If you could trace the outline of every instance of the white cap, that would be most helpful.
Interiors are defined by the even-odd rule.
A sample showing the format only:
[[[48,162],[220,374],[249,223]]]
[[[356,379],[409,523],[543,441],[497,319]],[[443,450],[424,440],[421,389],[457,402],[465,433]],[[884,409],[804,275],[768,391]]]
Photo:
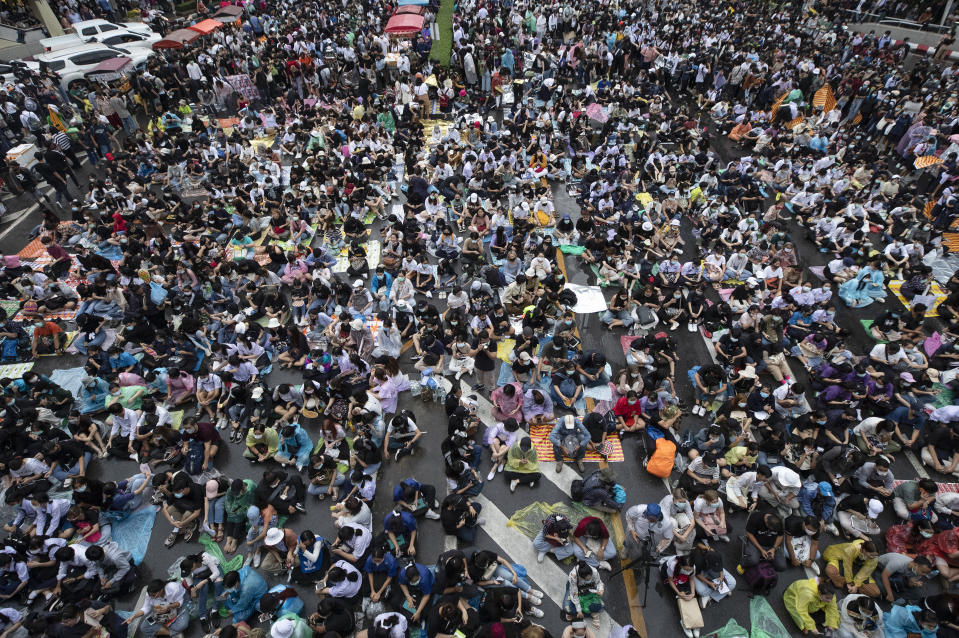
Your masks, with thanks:
[[[870,499],[868,503],[868,514],[871,519],[876,519],[884,510],[884,506],[879,500],[875,499]]]

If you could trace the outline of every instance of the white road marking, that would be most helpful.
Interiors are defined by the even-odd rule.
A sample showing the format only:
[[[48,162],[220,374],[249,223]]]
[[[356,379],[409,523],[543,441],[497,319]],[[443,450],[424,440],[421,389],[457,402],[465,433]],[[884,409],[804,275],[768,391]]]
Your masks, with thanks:
[[[21,223],[31,215],[32,213],[40,208],[39,204],[34,203],[33,205],[21,211],[18,211],[19,216],[13,220],[0,220],[0,223],[10,223],[10,226],[1,233],[0,234],[0,239],[4,238],[9,234]]]
[[[537,562],[537,553],[530,540],[520,533],[507,526],[508,518],[491,500],[481,494],[472,500],[482,505],[481,517],[486,519],[486,523],[482,528],[510,560],[522,565],[526,568],[529,580],[558,606],[562,606],[568,575],[550,556],[541,563]],[[594,630],[598,636],[610,636],[613,632],[621,630],[621,626],[604,611],[600,616],[600,630]]]

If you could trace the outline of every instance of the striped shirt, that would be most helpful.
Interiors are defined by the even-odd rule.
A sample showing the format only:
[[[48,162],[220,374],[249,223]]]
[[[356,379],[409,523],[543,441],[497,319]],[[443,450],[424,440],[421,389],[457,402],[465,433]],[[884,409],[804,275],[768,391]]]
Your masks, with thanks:
[[[56,145],[62,150],[66,151],[70,149],[72,144],[69,136],[65,132],[61,131],[57,131],[53,136],[53,140]]]

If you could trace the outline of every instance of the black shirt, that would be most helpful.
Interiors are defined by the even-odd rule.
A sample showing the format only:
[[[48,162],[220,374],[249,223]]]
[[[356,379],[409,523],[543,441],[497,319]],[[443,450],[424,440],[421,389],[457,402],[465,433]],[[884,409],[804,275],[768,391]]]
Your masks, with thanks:
[[[766,514],[760,514],[751,516],[746,527],[746,531],[754,536],[760,546],[769,549],[773,547],[780,534],[768,528],[765,521]]]

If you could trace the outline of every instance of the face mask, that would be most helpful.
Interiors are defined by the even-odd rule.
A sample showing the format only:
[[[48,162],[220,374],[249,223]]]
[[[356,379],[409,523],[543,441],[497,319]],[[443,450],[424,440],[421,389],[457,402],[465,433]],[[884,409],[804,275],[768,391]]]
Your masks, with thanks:
[[[76,492],[82,493],[86,491],[86,486],[80,486],[82,487],[77,487],[73,490]]]
[[[925,530],[920,530],[920,535],[924,538],[931,538],[934,534],[934,532]]]
[[[747,404],[744,402],[740,403],[737,403],[738,407],[742,408],[746,407]]]
[[[174,496],[179,499],[184,497],[185,495],[186,494],[175,493]]]
[[[877,475],[880,477],[885,478],[888,474],[888,472],[886,471],[877,471]]]
[[[262,434],[254,434],[253,437],[254,439],[259,440],[263,439],[264,435]]]
[[[689,502],[684,502],[680,503],[675,503],[675,506],[678,510],[683,511],[688,510],[689,506]]]
[[[634,399],[629,399],[628,402],[629,405],[632,405],[636,403],[636,400]]]
[[[767,398],[770,396],[768,392],[760,392],[760,396],[763,398]]]
[[[690,575],[693,573],[693,569],[681,569],[681,573],[684,575]]]

